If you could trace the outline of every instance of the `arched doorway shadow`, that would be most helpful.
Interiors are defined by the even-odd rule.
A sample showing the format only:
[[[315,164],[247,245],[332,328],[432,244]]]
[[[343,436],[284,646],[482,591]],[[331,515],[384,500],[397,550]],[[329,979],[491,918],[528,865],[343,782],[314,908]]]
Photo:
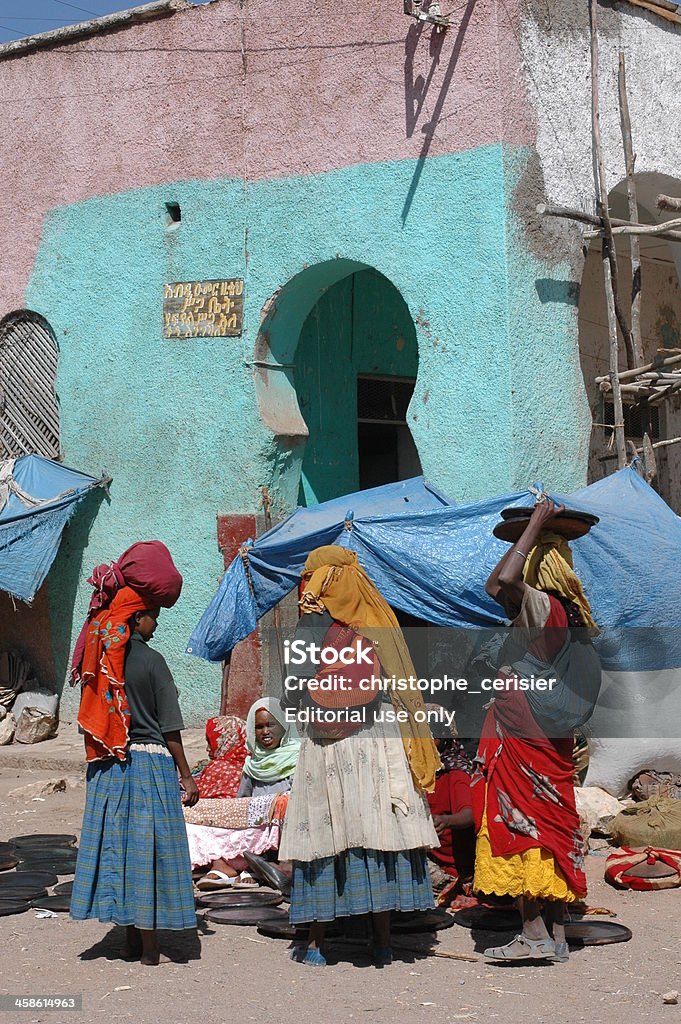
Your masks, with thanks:
[[[415,325],[400,291],[382,273],[362,262],[340,259],[314,265],[291,279],[267,304],[258,338],[254,362],[257,397],[262,420],[273,433],[272,484],[289,505],[311,505],[352,491],[420,474],[419,456],[406,421],[419,367]]]
[[[609,394],[601,392],[594,379],[609,373],[609,343],[600,240],[590,244],[585,262],[580,291],[579,314],[579,348],[581,367],[591,412],[592,426],[588,462],[588,479],[590,483],[612,473],[616,467],[616,456],[611,442],[614,420],[612,400]],[[646,362],[681,350],[681,245],[650,236],[641,236],[641,328],[643,355]],[[681,397],[672,397],[657,407],[635,402],[631,394],[623,394],[626,438],[638,447],[646,431],[654,441],[681,436]],[[661,193],[681,196],[681,181],[662,174],[642,173],[636,175],[640,222],[657,225],[676,216],[656,209],[656,197]],[[656,450],[658,474],[653,483],[674,510],[681,513],[681,444]],[[632,283],[629,239],[618,235],[616,243],[622,305],[628,307]],[[611,215],[629,220],[626,185],[623,180],[612,190],[609,197]],[[625,368],[626,358],[620,342],[620,368]]]

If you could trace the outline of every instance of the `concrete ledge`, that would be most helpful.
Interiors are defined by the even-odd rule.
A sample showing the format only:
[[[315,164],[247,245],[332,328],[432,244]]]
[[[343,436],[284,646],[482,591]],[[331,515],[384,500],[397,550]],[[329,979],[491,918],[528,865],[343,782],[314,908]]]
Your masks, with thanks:
[[[36,744],[23,744],[15,743],[0,747],[0,769],[53,771],[84,774],[86,767],[83,737],[79,734],[75,725],[65,723],[60,726],[59,734],[52,739]],[[205,731],[199,728],[184,730],[182,737],[190,767],[207,756],[205,746]]]
[[[177,12],[193,6],[188,0],[155,0],[153,2],[72,25],[9,42],[0,46],[0,61],[24,55],[39,49],[55,47],[81,39],[127,27],[148,20],[171,16]]]

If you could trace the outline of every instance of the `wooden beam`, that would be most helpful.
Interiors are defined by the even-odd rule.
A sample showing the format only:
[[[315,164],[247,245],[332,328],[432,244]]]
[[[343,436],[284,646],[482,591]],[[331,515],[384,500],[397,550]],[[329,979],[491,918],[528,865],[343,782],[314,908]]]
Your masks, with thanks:
[[[634,235],[659,236],[672,229],[681,228],[681,217],[658,225],[648,225],[633,223],[619,226],[612,226],[612,231],[613,235]],[[589,232],[588,235],[592,237],[597,237],[597,232]]]
[[[665,447],[670,446],[677,443],[681,443],[681,437],[675,437],[677,438],[668,439],[656,442],[651,445],[651,448],[655,450]],[[641,448],[637,448],[637,452],[640,453],[643,449]]]
[[[620,372],[619,377],[620,382],[630,381],[644,373],[658,369],[663,366],[675,365],[681,362],[681,353],[663,358],[658,358],[646,364]],[[609,375],[595,378],[597,384],[610,379]]]
[[[591,51],[592,102],[591,107],[596,189],[598,212],[602,220],[604,232],[603,261],[609,336],[610,372],[614,410],[614,434],[618,468],[624,468],[627,463],[622,399],[619,376],[619,355],[614,285],[612,271],[612,255],[616,258],[608,207],[608,196],[601,142],[599,100],[599,62],[597,12],[597,0],[589,0]]]
[[[626,0],[629,4],[645,9],[674,24],[681,25],[681,16],[674,11],[659,6],[655,3],[647,0]]]
[[[589,237],[600,237],[602,233],[602,223],[600,217],[572,208],[542,203],[537,205],[536,210],[539,215],[573,220],[599,228],[600,230]],[[681,242],[681,231],[668,231],[666,225],[654,225],[664,230],[659,231],[656,237],[662,240],[676,242]],[[640,226],[618,218],[610,217],[613,228],[626,227],[636,228]]]
[[[679,380],[670,384],[661,392],[649,400],[649,406],[656,406],[672,395],[677,393],[681,387],[681,377],[680,375]]]

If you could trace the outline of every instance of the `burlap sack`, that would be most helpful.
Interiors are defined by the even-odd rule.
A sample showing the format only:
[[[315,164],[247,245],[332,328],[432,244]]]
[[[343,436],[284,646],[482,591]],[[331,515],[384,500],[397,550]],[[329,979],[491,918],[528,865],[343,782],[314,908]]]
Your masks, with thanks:
[[[610,823],[609,830],[611,837],[619,846],[632,847],[652,847],[676,850],[681,849],[681,801],[667,798],[652,798],[646,801],[625,809],[615,816]]]

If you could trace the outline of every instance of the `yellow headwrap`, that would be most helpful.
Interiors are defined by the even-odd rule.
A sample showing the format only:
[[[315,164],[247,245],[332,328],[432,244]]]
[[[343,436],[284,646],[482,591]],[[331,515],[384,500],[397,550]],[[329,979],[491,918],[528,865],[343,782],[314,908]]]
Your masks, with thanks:
[[[302,575],[304,587],[300,605],[304,612],[327,610],[334,620],[353,629],[374,644],[385,675],[397,679],[416,678],[416,673],[403,635],[393,611],[358,563],[356,554],[338,546],[323,546],[312,551],[308,557]],[[414,683],[407,690],[389,689],[391,700],[396,709],[408,711],[409,720],[400,724],[403,742],[414,781],[424,791],[431,792],[435,785],[435,775],[442,765],[427,722],[417,722],[414,717],[415,712],[426,708],[421,693]]]
[[[530,586],[541,591],[554,591],[577,605],[585,625],[593,636],[600,631],[591,615],[590,605],[585,595],[580,581],[574,571],[572,553],[565,538],[550,531],[542,531],[536,544],[528,554],[523,570],[524,581]]]

